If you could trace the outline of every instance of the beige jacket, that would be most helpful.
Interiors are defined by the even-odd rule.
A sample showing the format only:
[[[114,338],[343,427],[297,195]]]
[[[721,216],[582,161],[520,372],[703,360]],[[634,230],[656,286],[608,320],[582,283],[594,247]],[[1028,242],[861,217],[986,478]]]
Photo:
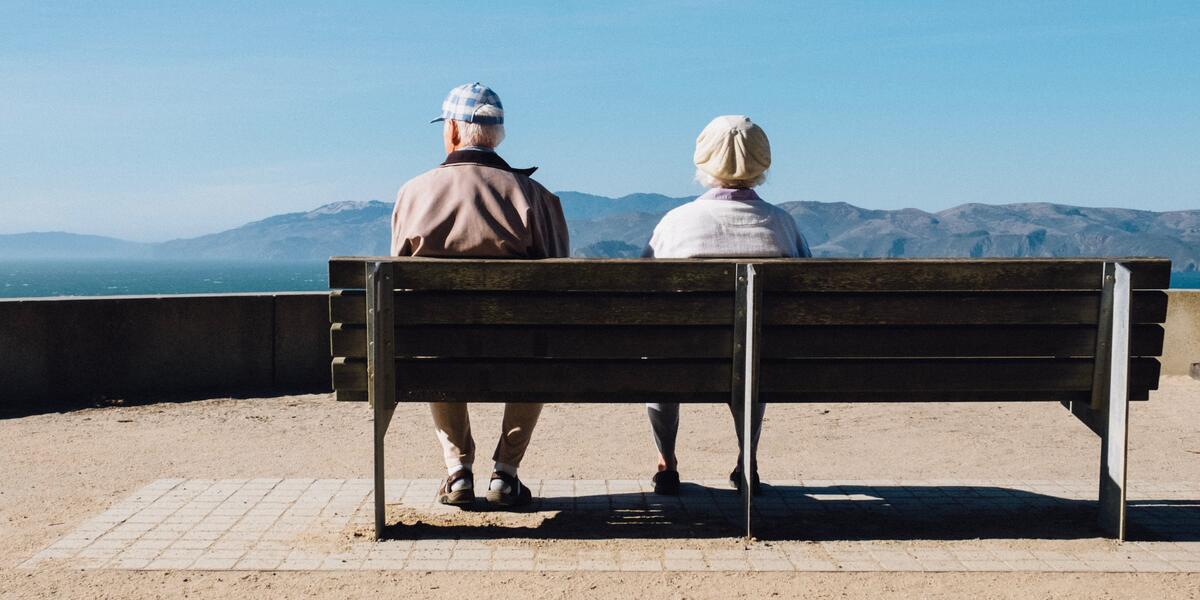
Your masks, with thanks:
[[[529,176],[535,169],[513,169],[495,153],[472,150],[460,150],[451,153],[442,165],[409,181],[400,189],[393,212],[391,254],[397,256],[503,258],[549,258],[569,256],[569,236],[559,198]]]

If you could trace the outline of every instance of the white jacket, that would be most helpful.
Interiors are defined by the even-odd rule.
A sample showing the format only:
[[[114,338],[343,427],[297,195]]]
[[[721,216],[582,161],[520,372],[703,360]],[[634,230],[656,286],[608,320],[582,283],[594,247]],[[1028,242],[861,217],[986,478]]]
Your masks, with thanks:
[[[649,258],[762,257],[811,257],[811,252],[806,241],[799,232],[791,215],[779,207],[762,200],[752,189],[730,189],[716,188],[709,191],[692,201],[668,212],[657,225],[642,257]]]

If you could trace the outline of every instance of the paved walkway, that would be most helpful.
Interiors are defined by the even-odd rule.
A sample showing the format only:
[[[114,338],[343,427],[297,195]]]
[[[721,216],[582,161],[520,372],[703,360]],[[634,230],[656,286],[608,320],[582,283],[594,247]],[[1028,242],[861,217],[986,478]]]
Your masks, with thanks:
[[[1200,571],[1200,484],[1135,485],[1130,495],[1131,541],[1120,545],[1100,538],[1095,526],[1095,483],[1052,481],[775,481],[755,503],[760,540],[745,546],[737,536],[740,501],[723,480],[686,483],[680,498],[656,497],[645,482],[606,480],[551,480],[526,482],[542,498],[526,512],[461,511],[431,503],[436,480],[389,480],[388,497],[392,540],[371,542],[371,484],[369,480],[311,479],[194,480],[166,479],[154,482],[90,520],[20,565],[25,568],[176,570],[547,570],[750,571]]]

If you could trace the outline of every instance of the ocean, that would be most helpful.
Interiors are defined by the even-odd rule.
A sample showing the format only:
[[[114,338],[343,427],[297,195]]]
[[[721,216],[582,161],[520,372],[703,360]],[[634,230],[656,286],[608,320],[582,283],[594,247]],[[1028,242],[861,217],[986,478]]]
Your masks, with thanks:
[[[242,261],[193,260],[187,261],[143,260],[0,260],[0,298],[33,297],[183,294],[294,291],[324,291],[328,289],[327,261]],[[1200,289],[1200,272],[1172,274],[1171,288]]]
[[[164,260],[0,260],[0,298],[28,297],[187,294],[292,291],[328,291],[328,266],[326,261],[234,261],[200,260],[176,261]]]

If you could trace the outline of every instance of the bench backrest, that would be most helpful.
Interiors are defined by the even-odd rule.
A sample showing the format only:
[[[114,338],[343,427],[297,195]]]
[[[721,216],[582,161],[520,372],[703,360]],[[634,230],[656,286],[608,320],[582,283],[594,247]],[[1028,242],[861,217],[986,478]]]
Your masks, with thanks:
[[[1080,401],[1092,398],[1098,342],[1103,340],[1105,264],[1120,263],[1131,271],[1129,398],[1145,399],[1157,383],[1170,263],[1165,258],[849,260],[840,259],[602,260],[557,259],[534,261],[353,257],[330,260],[330,313],[334,387],[340,400],[365,400],[368,385],[366,288],[372,267],[385,264],[392,278],[397,401],[728,402],[735,383],[734,361],[746,337],[738,325],[746,309],[745,263],[753,263],[753,295],[759,317],[754,346],[761,359],[757,379],[763,401]]]

